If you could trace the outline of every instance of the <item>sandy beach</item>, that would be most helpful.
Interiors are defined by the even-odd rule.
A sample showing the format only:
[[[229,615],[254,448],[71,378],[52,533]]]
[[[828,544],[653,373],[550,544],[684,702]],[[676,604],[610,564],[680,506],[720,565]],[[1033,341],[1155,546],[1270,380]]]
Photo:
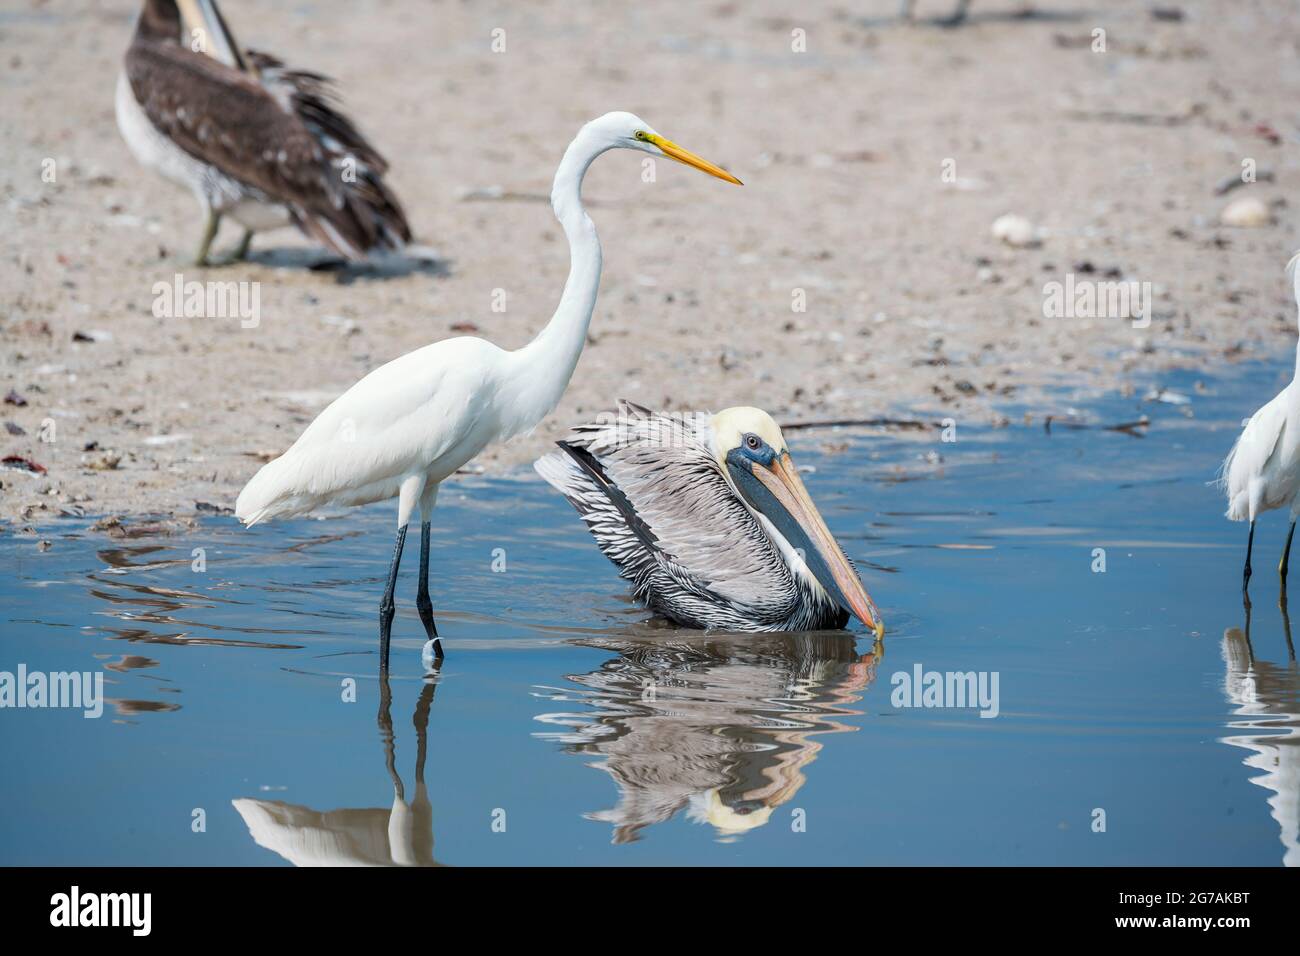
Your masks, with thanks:
[[[430,341],[468,332],[514,349],[551,316],[568,267],[566,246],[546,200],[558,157],[583,121],[622,108],[744,179],[739,189],[667,162],[645,183],[639,155],[611,153],[591,168],[584,193],[604,246],[605,275],[588,345],[562,403],[536,432],[477,459],[490,472],[520,470],[571,424],[624,398],[671,410],[758,404],[784,423],[893,416],[989,423],[1026,404],[1048,413],[1092,393],[1159,385],[1160,370],[1285,355],[1296,339],[1295,302],[1283,268],[1299,244],[1300,37],[1291,5],[1262,0],[1084,4],[1015,0],[976,0],[971,22],[951,30],[923,21],[947,10],[947,2],[919,2],[920,24],[895,23],[895,0],[786,4],[774,2],[535,3],[387,2],[222,3],[239,41],[333,76],[347,109],[391,162],[389,181],[405,205],[419,244],[438,253],[370,270],[309,268],[322,254],[291,229],[257,236],[252,262],[202,270],[188,264],[202,227],[193,198],[136,165],[116,130],[112,96],[138,4],[134,2],[17,2],[0,14],[5,162],[0,172],[5,228],[0,234],[1,519],[15,532],[48,527],[65,514],[186,516],[226,508],[264,460],[284,450],[319,410],[368,370]],[[1046,286],[1081,282],[1149,282],[1149,323],[1123,316],[1045,316]],[[257,295],[258,317],[157,315],[158,288],[182,281],[242,283]],[[1022,218],[996,237],[992,225],[1005,214]],[[231,224],[218,237],[219,251],[239,239]]]

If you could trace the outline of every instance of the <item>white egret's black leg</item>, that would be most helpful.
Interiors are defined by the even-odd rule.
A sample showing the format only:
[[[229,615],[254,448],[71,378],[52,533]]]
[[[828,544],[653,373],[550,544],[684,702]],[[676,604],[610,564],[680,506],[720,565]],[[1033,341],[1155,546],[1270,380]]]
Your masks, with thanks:
[[[217,234],[221,219],[221,214],[208,208],[206,225],[195,258],[195,266],[207,266],[209,262],[208,257],[211,246]]]
[[[387,581],[385,593],[380,605],[380,639],[381,673],[386,673],[388,669],[392,621],[395,613],[394,592],[407,528],[404,524],[397,532],[395,547]]]
[[[1279,573],[1282,579],[1283,587],[1285,593],[1285,583],[1288,572],[1289,564],[1289,554],[1296,525],[1294,518],[1291,523],[1282,557],[1279,566]]]
[[[444,655],[436,627],[428,584],[431,524],[427,520],[421,524],[421,541],[419,579],[417,598],[417,608],[427,633],[428,639],[432,641],[435,659],[441,660]]]
[[[1250,605],[1248,593],[1248,585],[1252,573],[1251,564],[1251,553],[1253,546],[1253,536],[1255,528],[1255,522],[1251,520],[1248,537],[1248,548],[1243,573],[1242,593],[1245,606],[1249,609]]]

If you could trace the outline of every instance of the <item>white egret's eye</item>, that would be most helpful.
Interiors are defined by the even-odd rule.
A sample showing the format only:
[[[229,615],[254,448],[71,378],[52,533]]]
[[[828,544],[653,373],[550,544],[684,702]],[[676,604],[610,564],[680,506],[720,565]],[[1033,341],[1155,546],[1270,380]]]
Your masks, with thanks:
[[[643,142],[648,141],[648,135],[643,131],[639,130],[634,133],[636,139]]]

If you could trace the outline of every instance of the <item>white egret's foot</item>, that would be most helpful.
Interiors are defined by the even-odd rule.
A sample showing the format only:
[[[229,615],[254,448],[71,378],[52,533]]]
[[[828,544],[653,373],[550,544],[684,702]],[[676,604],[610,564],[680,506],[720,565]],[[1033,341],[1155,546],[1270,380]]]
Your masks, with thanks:
[[[444,655],[440,640],[436,637],[427,641],[422,649],[421,658],[423,665],[427,668],[437,669],[441,667]]]

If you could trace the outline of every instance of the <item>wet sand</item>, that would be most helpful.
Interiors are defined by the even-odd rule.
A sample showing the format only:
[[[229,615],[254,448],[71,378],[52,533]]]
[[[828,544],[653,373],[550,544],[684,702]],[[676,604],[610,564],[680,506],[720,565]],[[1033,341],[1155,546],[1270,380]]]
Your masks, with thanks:
[[[524,467],[570,424],[624,397],[661,408],[765,407],[784,422],[889,416],[988,423],[1025,404],[1049,413],[1091,394],[1159,385],[1162,370],[1283,354],[1295,343],[1295,304],[1282,268],[1296,248],[1300,51],[1294,11],[1276,3],[1182,2],[1182,20],[1155,19],[1145,3],[1038,3],[1027,19],[1018,0],[975,0],[973,21],[957,30],[895,24],[893,0],[869,3],[731,3],[228,3],[222,6],[241,43],[334,75],[347,108],[393,164],[390,176],[421,244],[439,252],[437,266],[413,260],[379,272],[310,270],[319,254],[291,229],[257,237],[254,262],[206,271],[187,264],[202,229],[192,197],[137,166],[116,131],[112,95],[137,3],[23,3],[0,14],[5,162],[0,171],[6,226],[0,233],[0,448],[46,471],[0,470],[0,518],[16,530],[45,527],[66,513],[187,515],[228,506],[265,457],[281,452],[325,404],[375,365],[464,329],[511,348],[524,344],[553,311],[568,266],[564,239],[545,201],[556,162],[581,122],[610,109],[631,109],[673,139],[734,171],[747,185],[737,189],[668,162],[645,184],[639,155],[612,153],[593,165],[584,192],[604,245],[605,271],[589,344],[561,405],[533,435],[489,452],[474,464],[495,472]],[[1149,281],[1155,300],[1147,329],[1121,317],[1044,317],[1044,285],[1068,279]],[[155,317],[155,284],[186,280],[257,283],[260,319]],[[1009,212],[1031,223],[1034,243],[1015,247],[993,236],[992,223]],[[1258,198],[1271,222],[1251,228],[1222,224],[1225,206]],[[1215,194],[1252,159],[1259,181]],[[947,3],[919,3],[922,17],[943,13]],[[505,29],[505,52],[492,52],[494,29]],[[1091,49],[1097,27],[1106,30],[1106,52]],[[226,225],[218,250],[239,237]]]

